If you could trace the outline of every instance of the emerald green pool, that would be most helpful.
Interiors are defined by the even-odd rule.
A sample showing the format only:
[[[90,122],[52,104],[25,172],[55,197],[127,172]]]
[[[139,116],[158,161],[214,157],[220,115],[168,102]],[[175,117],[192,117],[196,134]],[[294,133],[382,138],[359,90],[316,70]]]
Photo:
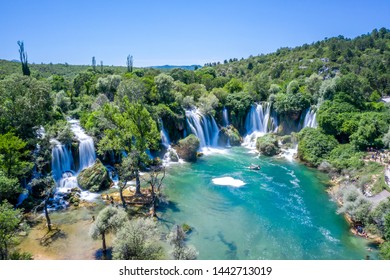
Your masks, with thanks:
[[[367,241],[352,235],[344,218],[336,213],[337,207],[326,192],[326,176],[295,162],[256,156],[243,147],[228,149],[221,154],[217,153],[202,157],[194,164],[187,163],[170,166],[164,182],[165,186],[164,192],[171,203],[161,209],[160,216],[164,227],[169,230],[173,225],[186,223],[194,228],[188,239],[188,243],[194,245],[199,252],[199,259],[364,259],[368,254],[372,259],[376,258],[376,251],[367,251]],[[238,187],[215,185],[211,179],[229,177],[243,181],[245,185]],[[246,168],[252,163],[261,165],[261,170],[256,171]]]

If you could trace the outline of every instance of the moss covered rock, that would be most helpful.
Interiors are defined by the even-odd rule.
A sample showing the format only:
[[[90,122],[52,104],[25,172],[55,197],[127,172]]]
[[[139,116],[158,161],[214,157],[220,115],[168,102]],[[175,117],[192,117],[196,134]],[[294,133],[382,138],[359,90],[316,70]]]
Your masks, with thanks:
[[[94,165],[81,171],[77,178],[78,183],[80,187],[85,190],[88,190],[92,192],[98,192],[105,189],[109,188],[111,184],[111,179],[110,181],[109,175],[106,169],[99,159],[97,159]]]
[[[221,128],[220,132],[219,133],[219,145],[222,146],[228,146],[228,144],[231,146],[238,146],[241,144],[242,140],[242,139],[239,132],[234,126],[230,125],[229,126]]]
[[[276,136],[272,134],[267,134],[265,135],[257,138],[256,145],[257,150],[262,154],[266,156],[273,156],[279,153],[280,151],[278,144],[278,141]]]
[[[199,149],[200,143],[199,139],[194,135],[192,134],[179,141],[176,150],[180,158],[186,161],[195,162],[197,159],[197,150]]]

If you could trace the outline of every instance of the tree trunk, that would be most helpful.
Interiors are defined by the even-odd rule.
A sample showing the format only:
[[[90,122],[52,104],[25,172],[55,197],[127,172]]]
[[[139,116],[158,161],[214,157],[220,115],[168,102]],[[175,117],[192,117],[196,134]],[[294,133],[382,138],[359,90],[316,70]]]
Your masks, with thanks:
[[[136,177],[136,190],[135,194],[136,196],[140,196],[142,195],[141,190],[140,180],[139,176],[139,172],[138,169],[135,173]]]
[[[106,243],[105,236],[105,232],[103,232],[102,235],[102,241],[103,255],[106,256],[106,250],[107,252]]]
[[[124,199],[123,194],[123,190],[125,189],[127,182],[128,181],[124,182],[123,186],[121,187],[119,187],[120,198],[122,202],[122,204],[125,210],[126,209],[127,209],[126,201]]]
[[[44,204],[45,217],[47,222],[47,225],[49,232],[52,230],[50,217],[49,218],[49,213],[47,207],[47,200],[48,200],[46,197]]]
[[[151,215],[152,217],[156,217],[156,195],[154,190],[154,186],[153,184],[151,188],[152,204],[152,210]]]

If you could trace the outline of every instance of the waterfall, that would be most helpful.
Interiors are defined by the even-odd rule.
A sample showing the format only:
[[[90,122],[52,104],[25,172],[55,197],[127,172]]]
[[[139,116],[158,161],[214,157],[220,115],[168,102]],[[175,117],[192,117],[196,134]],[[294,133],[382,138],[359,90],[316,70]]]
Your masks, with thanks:
[[[168,134],[164,127],[162,120],[160,119],[159,121],[161,128],[160,132],[162,143],[163,146],[168,149],[168,148],[170,145],[170,139]]]
[[[226,127],[229,125],[228,114],[228,112],[226,108],[224,106],[223,111],[223,126]]]
[[[86,132],[82,129],[78,120],[68,119],[71,129],[79,143],[79,168],[76,170],[71,150],[69,146],[61,143],[55,139],[51,139],[50,142],[53,146],[52,151],[52,176],[56,183],[56,190],[52,204],[53,204],[51,208],[57,209],[67,207],[68,203],[62,199],[62,196],[74,188],[79,188],[77,181],[77,176],[82,170],[91,166],[95,163],[96,157],[93,138],[84,133]],[[96,198],[99,194],[94,194],[84,190],[81,194],[81,199],[90,200]]]
[[[271,103],[265,102],[256,105],[252,105],[252,106],[246,118],[245,123],[245,127],[247,132],[247,136],[244,139],[243,145],[252,148],[254,148],[256,144],[256,139],[261,136],[267,133],[272,132],[276,132],[278,128],[277,113],[271,109]]]
[[[86,168],[90,167],[91,166],[95,163],[96,157],[94,145],[94,141],[93,141],[92,137],[88,136],[83,129],[82,129],[78,120],[68,120],[68,121],[71,125],[71,131],[73,132],[79,143],[79,172]]]
[[[55,145],[52,150],[52,175],[55,181],[57,181],[61,179],[62,178],[62,174],[66,172],[71,171],[74,167],[72,154],[69,147],[65,145],[63,145],[55,139],[51,139],[50,142],[51,144]]]
[[[214,118],[208,115],[206,116],[202,115],[198,110],[186,110],[186,117],[187,123],[192,133],[196,135],[200,139],[200,148],[209,147],[216,147],[218,142],[218,138],[219,130]]]
[[[316,128],[317,126],[316,115],[316,111],[317,110],[308,108],[305,112],[306,113],[301,116],[300,126],[302,129],[306,127]],[[304,118],[302,117],[304,116]],[[303,118],[303,121],[302,119]]]
[[[271,104],[267,102],[262,104],[252,105],[251,109],[246,118],[245,125],[246,131],[247,129],[247,134],[251,134],[254,132],[267,133],[276,131],[278,125],[276,112],[271,110]]]

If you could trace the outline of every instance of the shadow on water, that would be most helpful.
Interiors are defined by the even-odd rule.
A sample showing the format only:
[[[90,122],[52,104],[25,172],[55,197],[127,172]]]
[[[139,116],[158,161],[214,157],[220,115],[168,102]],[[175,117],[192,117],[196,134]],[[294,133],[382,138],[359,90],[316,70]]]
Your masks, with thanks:
[[[158,210],[158,211],[162,213],[166,213],[169,210],[173,211],[171,212],[176,212],[176,213],[181,211],[178,206],[178,203],[171,201],[167,201],[165,202],[160,204]]]
[[[95,259],[98,260],[112,260],[112,247],[109,247],[108,249],[107,247],[106,254],[103,254],[103,250],[102,248],[98,249],[95,253]]]
[[[220,230],[217,235],[222,243],[228,247],[228,249],[225,253],[225,254],[227,257],[227,258],[232,260],[234,259],[238,259],[237,252],[237,246],[234,241],[231,242],[227,241],[221,231]]]
[[[67,234],[59,229],[57,227],[56,229],[52,229],[51,231],[46,233],[39,241],[42,246],[49,246],[54,242],[59,239],[65,239],[67,238]]]

